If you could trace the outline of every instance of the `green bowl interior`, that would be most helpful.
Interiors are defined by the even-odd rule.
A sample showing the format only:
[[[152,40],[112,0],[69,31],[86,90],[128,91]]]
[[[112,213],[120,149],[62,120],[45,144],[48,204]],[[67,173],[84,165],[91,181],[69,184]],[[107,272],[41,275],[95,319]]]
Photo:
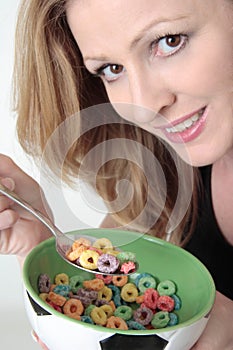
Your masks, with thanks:
[[[177,295],[182,299],[182,306],[180,310],[175,312],[179,315],[179,324],[168,329],[170,330],[189,325],[208,314],[213,304],[215,296],[215,287],[211,276],[202,263],[189,253],[183,249],[161,240],[144,234],[144,235],[134,232],[104,229],[86,229],[73,232],[68,234],[75,235],[75,233],[94,236],[99,238],[104,237],[109,238],[115,244],[123,244],[122,249],[126,251],[131,251],[135,253],[139,264],[139,268],[138,273],[145,272],[150,273],[156,277],[157,281],[161,281],[169,279],[175,282],[177,286]],[[56,251],[54,237],[43,242],[32,250],[26,259],[23,270],[23,278],[26,289],[34,300],[40,305],[56,316],[68,319],[65,315],[59,313],[54,310],[39,298],[37,285],[38,277],[41,273],[47,273],[53,281],[56,274],[64,272],[70,276],[80,274],[88,278],[94,275],[87,272],[77,269],[63,260]],[[84,324],[91,328],[101,327]],[[133,274],[131,278],[133,280],[137,274]],[[149,333],[152,331],[143,331],[143,334]],[[164,331],[161,328],[157,333]],[[134,332],[140,333],[137,331],[127,331]]]

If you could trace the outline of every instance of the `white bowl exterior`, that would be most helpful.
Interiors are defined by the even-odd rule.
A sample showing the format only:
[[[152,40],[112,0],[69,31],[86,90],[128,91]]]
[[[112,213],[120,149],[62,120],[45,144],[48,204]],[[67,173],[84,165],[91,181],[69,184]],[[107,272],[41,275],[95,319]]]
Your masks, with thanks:
[[[100,341],[107,338],[111,337],[114,333],[96,331],[92,330],[88,327],[85,327],[85,323],[81,324],[73,322],[69,322],[62,318],[51,314],[51,315],[42,316],[37,314],[34,310],[25,289],[24,297],[26,310],[31,325],[34,330],[50,350],[62,350],[66,349],[73,350],[81,349],[96,350],[101,350]],[[196,342],[202,333],[208,321],[208,317],[204,317],[196,322],[188,326],[174,330],[156,334],[160,337],[168,341],[168,343],[164,349],[165,350],[189,350]]]

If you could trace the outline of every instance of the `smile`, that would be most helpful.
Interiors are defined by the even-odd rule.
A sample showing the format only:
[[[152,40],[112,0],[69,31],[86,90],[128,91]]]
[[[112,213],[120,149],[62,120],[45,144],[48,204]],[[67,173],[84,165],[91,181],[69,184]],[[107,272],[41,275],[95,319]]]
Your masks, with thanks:
[[[190,142],[197,138],[201,134],[204,129],[208,112],[208,108],[206,106],[186,116],[179,119],[179,120],[175,121],[169,125],[167,125],[162,128],[160,128],[163,132],[169,141],[173,143],[185,143]]]
[[[171,133],[177,133],[185,131],[187,129],[191,128],[202,116],[204,112],[205,108],[202,108],[201,110],[189,118],[182,122],[177,124],[174,126],[169,128],[165,128],[166,132]]]

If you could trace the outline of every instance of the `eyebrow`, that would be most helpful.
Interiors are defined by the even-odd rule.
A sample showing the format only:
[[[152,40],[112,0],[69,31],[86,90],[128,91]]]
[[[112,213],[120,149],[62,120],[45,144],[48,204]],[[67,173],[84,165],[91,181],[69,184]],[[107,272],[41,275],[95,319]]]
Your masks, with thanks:
[[[188,18],[188,14],[184,15],[180,15],[174,18],[170,18],[162,17],[159,19],[153,20],[142,29],[141,29],[139,33],[137,33],[135,37],[131,43],[130,44],[129,49],[133,49],[142,39],[147,32],[148,30],[157,25],[163,23],[171,22],[175,22],[181,20],[186,19]],[[85,56],[83,57],[84,61],[92,60],[95,61],[107,61],[108,59],[108,57],[104,55],[101,54],[95,57],[89,56]]]

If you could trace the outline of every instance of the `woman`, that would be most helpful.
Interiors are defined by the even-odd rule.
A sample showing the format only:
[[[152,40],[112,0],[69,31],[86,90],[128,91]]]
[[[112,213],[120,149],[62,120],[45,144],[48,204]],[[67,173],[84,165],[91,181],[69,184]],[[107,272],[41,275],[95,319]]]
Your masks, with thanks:
[[[232,257],[233,225],[231,218],[233,171],[232,161],[233,151],[233,122],[232,103],[233,81],[233,55],[232,34],[233,0],[208,0],[204,1],[180,0],[135,0],[110,2],[105,0],[75,1],[23,1],[17,29],[16,83],[19,139],[25,150],[36,158],[42,157],[54,172],[59,174],[60,157],[53,159],[50,152],[55,151],[62,156],[69,132],[66,121],[81,109],[109,102],[115,111],[124,118],[126,123],[115,113],[114,118],[106,121],[105,113],[97,113],[97,124],[89,116],[76,115],[75,131],[81,135],[70,148],[64,163],[63,174],[66,181],[70,183],[79,170],[79,175],[93,186],[93,175],[97,170],[91,161],[83,163],[84,156],[98,144],[118,138],[127,145],[132,140],[136,159],[128,157],[128,148],[124,158],[107,157],[98,171],[96,185],[97,190],[111,205],[117,197],[116,184],[123,178],[129,179],[134,188],[133,198],[125,207],[109,205],[111,212],[102,226],[124,226],[152,234],[166,239],[172,228],[171,241],[187,248],[203,261],[213,274],[218,291],[215,304],[207,328],[193,349],[233,349],[233,338],[231,329],[233,305],[233,290],[224,278],[224,270]],[[34,220],[17,211],[6,198],[1,197],[0,236],[0,252],[16,254],[23,259],[30,249],[50,234],[38,224],[34,236],[29,238],[30,225],[34,225]],[[15,190],[39,209],[45,212],[38,185],[7,158],[1,156],[1,181]],[[180,186],[179,177],[183,175],[180,169],[187,171],[193,169],[194,184],[190,201],[186,203],[186,212],[178,224],[168,227]],[[157,192],[158,166],[153,166],[148,179],[142,174],[146,167],[143,155],[144,150],[138,144],[149,149],[161,165],[167,186],[166,196]],[[215,254],[219,252],[227,259],[216,264]],[[149,205],[142,220],[137,219],[149,199]],[[58,129],[59,143],[53,148],[54,133]],[[152,192],[147,185],[153,179]],[[101,155],[107,149],[102,144]],[[179,156],[174,155],[173,148]],[[150,221],[149,227],[144,223]],[[31,187],[30,193],[25,191]]]

